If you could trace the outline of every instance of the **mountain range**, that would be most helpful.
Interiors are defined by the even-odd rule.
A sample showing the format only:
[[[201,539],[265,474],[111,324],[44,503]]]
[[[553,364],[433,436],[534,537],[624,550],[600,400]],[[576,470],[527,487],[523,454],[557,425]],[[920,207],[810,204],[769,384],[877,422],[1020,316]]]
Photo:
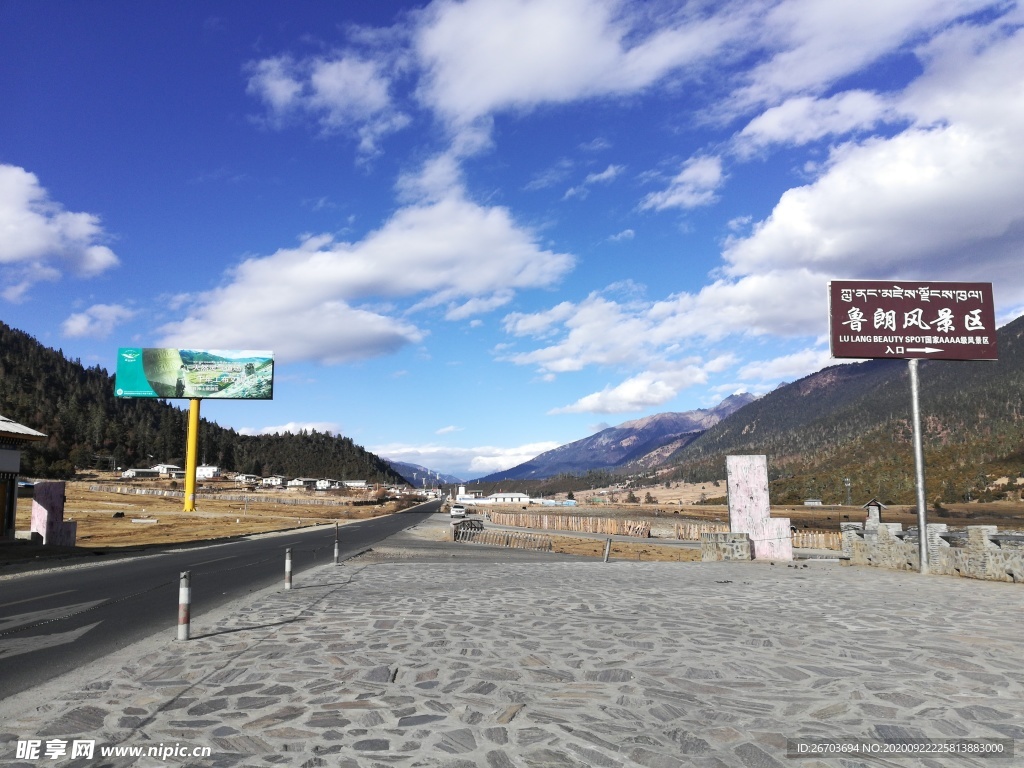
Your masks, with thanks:
[[[452,475],[440,473],[423,466],[384,458],[394,471],[402,477],[411,485],[415,487],[424,487],[425,478],[434,478],[443,485],[450,485],[462,483],[462,479]]]
[[[526,480],[541,479],[561,474],[580,474],[590,471],[628,467],[636,469],[650,468],[662,465],[667,458],[698,438],[708,429],[754,400],[754,396],[748,393],[731,395],[713,408],[681,412],[662,413],[607,428],[591,436],[553,449],[517,466],[481,478],[480,482],[492,482],[505,479]]]
[[[835,504],[845,497],[844,479],[849,478],[857,498],[877,496],[882,502],[913,503],[916,488],[912,444],[911,396],[908,364],[902,360],[876,360],[832,366],[779,388],[728,416],[667,458],[662,465],[663,477],[700,482],[724,477],[725,456],[732,454],[766,454],[774,502],[786,503],[813,496]],[[995,478],[1024,476],[1024,320],[1021,316],[997,332],[998,361],[920,361],[919,392],[925,460],[926,496],[930,504],[993,498],[1000,493],[992,488]]]

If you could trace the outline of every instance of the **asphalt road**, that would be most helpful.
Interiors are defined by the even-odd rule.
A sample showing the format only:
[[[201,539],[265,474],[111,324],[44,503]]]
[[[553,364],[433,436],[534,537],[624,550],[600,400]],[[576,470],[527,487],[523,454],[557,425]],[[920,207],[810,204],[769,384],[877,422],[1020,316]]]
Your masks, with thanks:
[[[264,535],[222,544],[169,550],[113,561],[27,574],[0,582],[0,700],[59,676],[157,633],[176,634],[180,572],[190,571],[193,619],[230,601],[284,581],[285,550],[291,547],[293,581],[298,588],[304,568],[333,561],[335,529],[323,528]],[[393,515],[348,524],[340,528],[340,552],[343,560],[416,523],[440,508],[441,501],[433,501]]]

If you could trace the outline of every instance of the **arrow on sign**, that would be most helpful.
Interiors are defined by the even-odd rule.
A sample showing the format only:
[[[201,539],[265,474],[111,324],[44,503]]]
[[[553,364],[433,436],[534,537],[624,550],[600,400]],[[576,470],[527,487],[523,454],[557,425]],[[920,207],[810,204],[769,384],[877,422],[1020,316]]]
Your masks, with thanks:
[[[907,348],[906,351],[909,352],[919,352],[929,354],[938,352],[942,352],[944,350],[937,348],[926,347],[924,348]]]

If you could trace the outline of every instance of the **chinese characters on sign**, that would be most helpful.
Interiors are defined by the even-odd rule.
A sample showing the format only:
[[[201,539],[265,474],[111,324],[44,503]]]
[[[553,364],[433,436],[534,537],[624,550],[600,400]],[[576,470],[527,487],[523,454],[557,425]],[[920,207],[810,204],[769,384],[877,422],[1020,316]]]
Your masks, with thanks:
[[[937,283],[866,281],[831,281],[829,285],[830,320],[830,343],[832,356],[838,358],[913,358],[959,360],[997,360],[996,333],[991,283]]]

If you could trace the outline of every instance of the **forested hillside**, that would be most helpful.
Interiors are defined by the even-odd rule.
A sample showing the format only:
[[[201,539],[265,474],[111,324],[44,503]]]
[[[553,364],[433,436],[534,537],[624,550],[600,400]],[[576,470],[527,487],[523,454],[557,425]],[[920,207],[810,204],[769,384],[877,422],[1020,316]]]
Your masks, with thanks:
[[[177,459],[183,464],[188,411],[164,401],[114,398],[114,377],[98,366],[85,369],[79,362],[66,360],[61,351],[47,348],[26,334],[0,322],[0,414],[48,435],[47,440],[25,446],[22,456],[22,475],[35,477],[68,478],[76,468],[149,466],[155,463]],[[225,469],[264,475],[275,474],[401,482],[385,461],[354,444],[350,439],[322,433],[246,436],[203,419],[200,428],[200,452],[207,462]]]
[[[850,477],[855,501],[877,496],[884,502],[911,503],[915,492],[908,364],[904,361],[880,360],[857,364],[833,366],[773,392],[720,422],[668,460],[678,478],[702,481],[723,477],[726,454],[767,454],[774,502],[783,504],[812,496],[834,504],[845,499],[843,478]],[[993,497],[992,479],[1005,474],[1015,477],[1024,471],[1024,317],[999,330],[999,360],[994,362],[923,362],[920,366],[920,397],[926,458],[926,483],[928,501],[953,502]]]

